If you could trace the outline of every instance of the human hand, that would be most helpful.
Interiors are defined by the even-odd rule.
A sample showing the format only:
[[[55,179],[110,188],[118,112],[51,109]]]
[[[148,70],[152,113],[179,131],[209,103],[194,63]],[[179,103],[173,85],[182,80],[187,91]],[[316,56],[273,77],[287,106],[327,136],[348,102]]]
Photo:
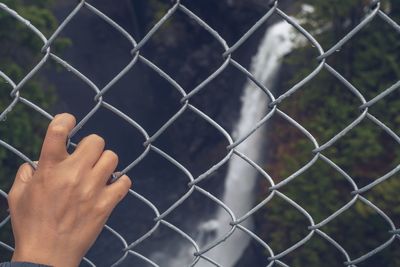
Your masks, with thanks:
[[[130,177],[124,175],[108,186],[107,181],[117,166],[118,158],[114,152],[104,149],[104,140],[96,135],[90,135],[81,140],[74,152],[69,154],[66,149],[66,143],[69,133],[75,125],[76,121],[72,115],[64,113],[56,116],[49,125],[43,144],[36,171],[27,163],[21,165],[17,173],[12,187],[8,196],[8,200],[12,226],[15,240],[15,250],[11,261],[21,261],[37,263],[58,267],[74,267],[78,266],[82,258],[93,244],[114,208],[127,193],[131,185]]]

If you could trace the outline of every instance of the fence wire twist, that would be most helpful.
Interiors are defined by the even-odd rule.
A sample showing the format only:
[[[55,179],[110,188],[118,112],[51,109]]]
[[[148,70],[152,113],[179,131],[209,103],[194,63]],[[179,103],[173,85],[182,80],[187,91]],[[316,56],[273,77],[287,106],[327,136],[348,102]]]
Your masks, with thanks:
[[[130,244],[116,231],[108,225],[104,227],[120,241],[124,253],[112,266],[117,266],[125,260],[129,254],[135,256],[153,266],[160,266],[144,255],[134,250],[136,246],[150,237],[160,225],[164,225],[191,243],[195,251],[190,266],[194,266],[201,258],[216,266],[222,266],[204,254],[208,251],[219,245],[236,231],[242,231],[259,244],[269,253],[268,266],[289,266],[281,260],[286,255],[308,242],[313,235],[318,235],[334,246],[343,256],[345,266],[355,266],[388,247],[396,238],[400,239],[400,231],[389,216],[366,198],[362,194],[388,179],[400,170],[400,165],[370,183],[360,188],[348,174],[322,153],[362,121],[368,119],[387,133],[400,145],[400,137],[382,122],[367,111],[370,107],[387,96],[400,87],[400,81],[368,100],[345,78],[325,61],[328,57],[348,42],[357,33],[378,16],[400,33],[400,26],[381,10],[379,1],[372,1],[369,12],[360,23],[327,51],[323,49],[316,39],[295,20],[279,8],[279,1],[270,1],[270,10],[252,26],[237,42],[230,46],[226,42],[212,27],[177,0],[165,14],[142,39],[138,42],[123,28],[95,7],[85,1],[80,1],[48,39],[30,22],[1,2],[0,9],[22,23],[43,41],[42,59],[20,82],[14,82],[0,70],[0,76],[12,86],[11,96],[14,100],[0,115],[0,121],[4,119],[17,103],[23,103],[50,120],[53,116],[29,100],[20,96],[20,92],[25,84],[39,71],[48,60],[53,60],[70,71],[89,86],[95,93],[95,107],[75,126],[70,135],[71,139],[101,107],[108,109],[139,131],[145,139],[143,153],[121,171],[120,175],[125,174],[143,160],[150,151],[154,151],[181,170],[188,178],[187,192],[165,211],[161,213],[156,206],[144,197],[133,190],[129,190],[129,194],[141,201],[154,211],[155,218],[153,227],[145,234]],[[260,27],[274,14],[288,22],[294,29],[308,40],[320,53],[316,60],[320,63],[310,74],[283,94],[276,97],[263,84],[256,80],[248,70],[232,58],[232,53],[237,49]],[[177,82],[161,69],[140,54],[140,50],[166,21],[177,12],[182,12],[211,34],[220,44],[225,51],[222,55],[224,63],[215,71],[188,93]],[[109,24],[132,44],[132,59],[105,87],[99,88],[84,74],[56,55],[51,52],[51,46],[62,31],[81,9],[87,9]],[[361,114],[346,127],[324,144],[319,144],[312,134],[300,124],[280,109],[278,105],[313,79],[323,68],[335,77],[353,94],[359,99]],[[190,103],[190,99],[221,73],[229,65],[234,66],[256,84],[259,90],[263,90],[270,101],[268,113],[257,124],[244,135],[235,140],[216,122]],[[117,108],[105,101],[104,94],[134,66],[137,61],[144,63],[174,87],[181,96],[181,108],[159,129],[150,135],[140,124]],[[245,140],[273,116],[279,116],[301,131],[314,145],[313,158],[301,168],[286,178],[277,183],[259,166],[245,155],[236,150],[237,146]],[[154,141],[186,111],[193,112],[209,123],[224,136],[229,143],[226,156],[220,161],[198,177],[194,177],[185,167],[172,157],[154,145]],[[346,179],[353,188],[351,200],[322,221],[316,223],[311,215],[302,207],[279,190],[289,183],[312,166],[319,159],[325,161]],[[234,153],[257,170],[270,183],[269,196],[240,218],[223,202],[202,188],[198,184],[227,162]],[[385,220],[390,227],[390,238],[385,242],[357,258],[352,258],[346,250],[333,238],[320,229],[349,208],[359,200],[371,208]],[[309,233],[298,242],[282,251],[276,252],[264,241],[253,232],[240,224],[264,206],[275,197],[283,199],[307,218],[309,222]],[[191,196],[195,190],[213,201],[227,212],[231,218],[229,231],[201,249],[190,236],[164,218]],[[36,168],[36,164],[20,151],[0,139],[0,145],[12,152]],[[12,247],[0,240],[0,246],[11,251]],[[0,229],[10,220],[9,215],[0,224]],[[92,266],[96,266],[90,259],[84,258],[85,262]],[[7,193],[0,190],[1,195],[7,199]]]

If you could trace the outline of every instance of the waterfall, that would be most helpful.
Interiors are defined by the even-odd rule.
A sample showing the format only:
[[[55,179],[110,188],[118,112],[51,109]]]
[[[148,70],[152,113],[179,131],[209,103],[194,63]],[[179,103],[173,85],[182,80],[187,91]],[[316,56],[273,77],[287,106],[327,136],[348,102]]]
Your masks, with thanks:
[[[273,87],[281,62],[282,57],[286,54],[290,52],[293,46],[292,28],[287,22],[280,22],[268,28],[256,54],[252,59],[250,71],[258,81],[270,89]],[[232,209],[236,216],[242,216],[254,206],[254,190],[257,174],[256,170],[241,158],[233,156],[229,162],[225,185],[225,190],[222,200],[226,205]],[[267,100],[265,93],[261,90],[252,82],[249,80],[245,86],[242,98],[242,105],[239,119],[233,134],[235,138],[242,136],[258,122],[266,114]],[[235,234],[231,236],[229,242],[225,245],[214,248],[205,254],[224,267],[233,267],[240,258],[250,241],[250,237],[238,229]],[[265,134],[263,134],[265,127],[261,127],[250,137],[238,146],[237,150],[244,154],[256,162],[260,161],[261,149],[265,141]],[[220,208],[212,224],[217,228],[213,230],[217,236],[221,236],[229,230],[229,224],[230,218],[224,209]],[[251,230],[253,227],[251,217],[241,224]],[[209,228],[210,222],[205,222],[200,228]],[[198,264],[199,267],[208,266],[212,265],[203,261],[202,264]]]
[[[258,81],[270,89],[273,88],[281,62],[282,57],[293,49],[294,44],[293,27],[286,22],[279,22],[269,27],[260,43],[257,53],[252,59],[250,71]],[[221,199],[235,214],[238,218],[242,216],[254,206],[254,195],[257,173],[255,169],[242,159],[234,155],[229,161],[225,182],[224,192]],[[234,139],[243,136],[263,118],[267,111],[268,99],[264,92],[249,80],[245,86],[241,99],[242,105],[239,119],[235,126],[233,134]],[[212,249],[205,254],[224,267],[234,267],[250,242],[250,236],[237,229],[233,235],[223,244]],[[219,208],[214,218],[199,225],[196,240],[201,249],[213,238],[222,236],[230,230],[230,218],[224,209]],[[256,162],[260,162],[261,149],[265,142],[265,127],[261,127],[246,140],[239,145],[236,149]],[[188,266],[193,258],[188,258],[191,254],[191,247],[181,247],[175,258],[162,261],[169,267],[181,267]],[[250,217],[241,224],[251,230],[254,226]],[[209,267],[214,265],[202,260],[197,263],[195,267]]]

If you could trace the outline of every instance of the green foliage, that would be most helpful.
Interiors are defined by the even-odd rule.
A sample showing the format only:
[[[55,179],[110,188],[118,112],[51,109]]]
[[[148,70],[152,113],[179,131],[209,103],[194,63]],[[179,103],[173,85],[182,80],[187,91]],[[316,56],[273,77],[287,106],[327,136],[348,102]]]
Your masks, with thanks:
[[[0,12],[0,31],[1,45],[0,54],[1,60],[0,65],[0,69],[17,84],[39,61],[44,55],[40,52],[43,42],[23,24],[4,12]],[[30,108],[25,105],[18,103],[5,121],[0,124],[0,135],[2,140],[7,142],[20,149],[28,156],[37,156],[39,147],[41,140],[41,130],[45,125],[46,121],[35,115]],[[29,4],[22,1],[5,1],[8,6],[14,9],[33,24],[41,31],[47,35],[56,28],[57,24],[55,18],[48,8],[51,1],[29,1]],[[43,77],[35,77],[21,88],[21,96],[28,99],[34,103],[47,110],[51,107],[55,100],[55,96],[51,87]],[[0,159],[1,169],[1,180],[0,185],[3,190],[10,185],[9,179],[10,173],[15,172],[15,168],[19,163],[9,160],[9,153],[5,153],[3,148]],[[14,100],[10,96],[11,86],[2,80],[0,84],[0,110],[2,111]]]
[[[43,57],[41,50],[43,44],[42,40],[29,30],[25,24],[20,22],[5,12],[0,11],[0,69],[17,84]],[[18,103],[11,112],[7,114],[6,120],[0,122],[0,140],[10,144],[32,159],[37,159],[44,132],[48,122],[41,115],[22,103]],[[52,1],[48,0],[23,1],[18,0],[2,1],[27,19],[48,37],[57,27],[56,19],[49,9]],[[37,75],[21,88],[21,96],[48,111],[52,109],[56,99],[54,90],[44,77]],[[0,146],[0,188],[7,192],[11,186],[15,174],[18,167],[23,161],[5,148]],[[10,95],[12,89],[11,85],[0,79],[0,113],[12,103],[13,99]],[[6,229],[2,228],[0,234],[0,240],[9,244],[11,239],[9,225]],[[62,48],[68,44],[68,40],[61,39],[55,43],[56,50]],[[6,201],[0,201],[1,219],[6,216]],[[5,255],[2,249],[0,254]],[[1,256],[0,260],[5,260]]]
[[[328,64],[334,68],[361,92],[367,101],[398,81],[400,66],[400,34],[377,17],[371,24],[360,32],[348,43],[327,59]],[[360,100],[327,71],[323,70],[312,82],[306,85],[292,97],[282,103],[281,108],[298,121],[317,138],[319,144],[325,143],[360,115]],[[397,143],[374,123],[366,119],[323,153],[352,177],[360,187],[370,183],[399,164],[400,160]],[[350,201],[352,188],[347,180],[325,162],[319,160],[315,165],[282,189],[285,194],[300,204],[319,222]],[[347,250],[353,259],[362,255],[388,240],[390,237],[388,224],[378,213],[359,200],[350,209],[321,229],[336,240]],[[314,35],[316,39],[326,51],[358,24],[365,15],[369,1],[357,0],[344,1],[326,0],[310,0],[306,2],[316,8],[314,12],[304,17],[304,27]],[[297,242],[307,234],[306,228],[308,223],[301,223],[298,218],[299,212],[292,207],[286,207],[284,203],[278,203],[266,208],[263,218],[258,221],[262,226],[264,237],[276,252],[281,252]],[[306,245],[301,247],[294,253],[284,257],[283,261],[292,266],[340,266],[346,259],[329,243],[316,235]],[[399,175],[395,175],[363,195],[390,216],[396,224],[400,218],[399,200],[400,180]],[[316,57],[315,48],[303,45],[285,59],[286,67],[294,69],[284,87],[289,88],[313,71],[315,65],[310,66],[310,57]],[[383,99],[368,110],[395,132],[400,135],[400,100],[398,91]],[[272,172],[283,178],[287,177],[302,166],[310,156],[310,149],[305,149],[309,144],[303,139],[290,139],[289,144],[278,144],[278,151],[291,149],[298,152],[285,164],[273,167]],[[400,266],[400,259],[397,248],[393,245],[368,260],[359,266]],[[400,23],[400,10],[393,0],[382,3],[384,9],[391,7],[390,17]],[[287,130],[283,129],[279,135],[286,136],[296,129]]]

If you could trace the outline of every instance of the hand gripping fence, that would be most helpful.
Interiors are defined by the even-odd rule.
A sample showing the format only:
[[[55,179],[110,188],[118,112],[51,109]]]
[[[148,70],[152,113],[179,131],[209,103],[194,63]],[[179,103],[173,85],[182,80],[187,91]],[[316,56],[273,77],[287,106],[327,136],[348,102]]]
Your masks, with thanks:
[[[215,266],[222,266],[204,253],[219,245],[236,231],[243,231],[254,241],[260,244],[269,253],[268,266],[290,266],[283,262],[282,258],[308,242],[313,235],[318,235],[327,241],[342,254],[345,266],[355,266],[388,247],[396,238],[400,239],[400,231],[389,216],[370,201],[362,194],[391,177],[400,170],[398,166],[372,182],[360,188],[348,174],[323,154],[324,150],[331,146],[362,121],[368,119],[387,133],[400,145],[400,137],[382,122],[368,112],[369,107],[388,96],[400,87],[400,81],[368,100],[347,80],[325,61],[328,57],[352,39],[351,38],[378,16],[400,33],[400,26],[381,10],[380,1],[372,1],[370,10],[359,24],[329,49],[325,51],[309,32],[279,8],[279,1],[271,1],[270,8],[267,13],[252,26],[237,42],[230,46],[226,42],[218,33],[199,17],[177,0],[166,13],[140,41],[135,40],[127,31],[95,7],[81,0],[50,37],[46,38],[35,26],[16,12],[0,2],[0,11],[8,14],[24,24],[43,41],[42,60],[19,82],[13,81],[0,70],[0,76],[12,86],[11,96],[13,101],[0,115],[0,121],[10,112],[17,103],[23,103],[50,120],[53,116],[29,100],[20,96],[20,92],[25,84],[37,73],[48,60],[53,60],[72,72],[95,92],[95,107],[78,123],[69,136],[72,137],[87,123],[100,107],[107,108],[140,132],[145,137],[144,152],[121,171],[119,175],[125,174],[143,160],[151,150],[163,157],[182,171],[188,178],[187,192],[164,212],[160,212],[156,206],[144,197],[133,190],[128,191],[131,195],[141,201],[154,211],[155,220],[151,230],[132,243],[128,243],[123,236],[108,225],[104,227],[121,242],[124,254],[112,266],[117,266],[127,259],[129,254],[152,266],[160,266],[144,255],[135,251],[135,247],[147,239],[162,225],[167,227],[191,243],[195,251],[191,265],[195,267],[200,258]],[[230,56],[238,48],[265,22],[274,14],[277,15],[288,23],[311,43],[320,53],[316,60],[320,63],[310,74],[282,95],[275,96],[252,76],[253,75]],[[218,41],[225,51],[221,56],[224,60],[223,64],[215,71],[188,93],[172,78],[157,66],[140,54],[140,50],[160,27],[177,12],[182,12],[206,30]],[[109,24],[132,44],[132,60],[105,87],[99,88],[84,74],[56,55],[51,52],[52,44],[66,26],[77,14],[80,9],[87,9]],[[301,125],[279,108],[279,104],[314,78],[323,68],[335,77],[353,94],[359,99],[361,114],[345,128],[324,144],[319,144],[313,136]],[[235,140],[216,122],[190,103],[190,99],[221,73],[229,65],[234,66],[256,84],[259,90],[263,90],[270,100],[269,111],[259,123],[242,136]],[[154,133],[150,134],[140,125],[117,108],[106,102],[104,94],[139,61],[147,65],[175,88],[181,96],[181,109]],[[273,116],[279,116],[301,131],[314,145],[314,156],[308,163],[285,179],[277,183],[260,167],[245,155],[237,151],[236,147]],[[187,110],[192,111],[210,124],[224,136],[229,143],[226,156],[219,162],[197,177],[193,177],[191,173],[175,159],[154,145],[153,142]],[[352,186],[352,200],[323,220],[316,223],[311,215],[302,207],[279,190],[312,166],[319,159],[323,160],[344,177]],[[198,184],[228,161],[234,153],[254,168],[270,183],[269,196],[240,218],[223,202],[202,188]],[[371,208],[387,222],[391,229],[389,239],[377,247],[357,258],[352,258],[349,254],[334,238],[323,232],[321,228],[350,208],[356,201],[360,201]],[[253,232],[240,224],[274,198],[280,198],[304,215],[309,221],[308,234],[298,242],[282,251],[273,251],[270,246]],[[164,218],[188,198],[195,191],[199,192],[224,209],[231,218],[230,229],[227,233],[201,248],[190,236]],[[18,156],[36,168],[35,162],[6,142],[2,141],[0,136],[0,145]],[[12,247],[4,242],[0,241],[1,247],[13,251]],[[0,229],[10,220],[9,215],[0,224]],[[90,259],[84,258],[85,263],[96,266]],[[7,193],[0,189],[1,196],[7,198]]]

